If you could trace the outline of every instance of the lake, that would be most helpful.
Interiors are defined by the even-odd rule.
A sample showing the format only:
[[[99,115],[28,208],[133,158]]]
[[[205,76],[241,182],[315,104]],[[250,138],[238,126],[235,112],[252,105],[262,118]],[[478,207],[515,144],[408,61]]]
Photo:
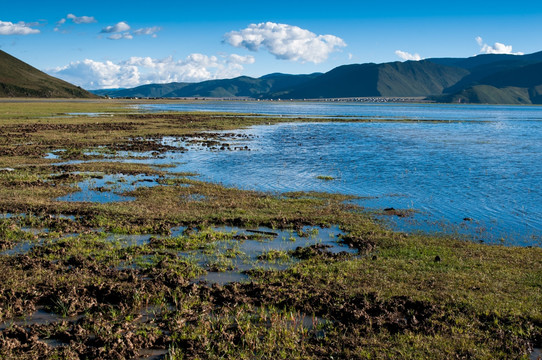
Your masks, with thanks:
[[[171,171],[193,171],[199,173],[202,179],[240,188],[276,192],[299,191],[324,191],[365,197],[355,201],[366,208],[416,209],[419,213],[408,219],[384,218],[400,230],[464,234],[485,242],[541,246],[542,231],[542,107],[469,105],[275,102],[231,102],[215,101],[174,104],[149,104],[138,106],[141,111],[211,111],[310,117],[317,116],[380,120],[372,122],[285,123],[250,127],[237,132],[251,136],[237,141],[239,146],[248,146],[252,151],[190,151],[181,155],[170,153],[155,162],[177,164]],[[317,176],[330,176],[333,180],[322,180]],[[420,120],[406,123],[404,119]]]

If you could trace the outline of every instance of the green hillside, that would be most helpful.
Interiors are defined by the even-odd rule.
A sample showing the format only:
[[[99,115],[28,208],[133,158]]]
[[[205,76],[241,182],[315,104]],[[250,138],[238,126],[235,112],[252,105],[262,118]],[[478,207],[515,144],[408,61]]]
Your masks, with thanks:
[[[269,91],[269,86],[267,83],[263,82],[258,79],[243,76],[232,79],[222,80],[211,80],[193,84],[189,84],[182,88],[172,91],[165,96],[170,97],[187,97],[191,96],[202,97],[257,97],[261,94]]]
[[[514,60],[500,61],[482,65],[469,69],[469,74],[463,78],[458,82],[447,88],[442,92],[447,93],[454,93],[476,85],[485,84],[484,79],[492,75],[500,72],[519,68],[529,63],[527,63],[519,59]]]
[[[33,97],[56,98],[92,98],[96,96],[81,88],[59,79],[55,78],[44,73],[8,54],[0,50],[0,97]]]
[[[443,89],[456,83],[462,78],[468,74],[468,71],[460,68],[439,65],[428,61],[410,61],[402,63],[400,62],[389,63],[380,65],[379,74],[378,90],[382,96],[400,96],[404,97],[415,96],[424,96],[443,93]]]
[[[285,97],[296,98],[329,98],[352,97],[375,97],[379,96],[398,97],[427,96],[433,94],[441,94],[443,89],[455,83],[468,74],[468,70],[441,65],[426,61],[408,61],[403,63],[399,62],[376,64],[347,65],[336,68],[327,73],[308,82],[286,94]]]
[[[483,77],[478,74],[479,79],[475,81],[469,82],[462,81],[449,89],[451,93],[433,99],[437,101],[500,104],[542,104],[542,62],[533,64],[521,66],[504,66],[500,63],[488,65],[484,72],[487,76]],[[462,82],[470,86],[460,86]],[[473,78],[472,74],[467,77]]]
[[[520,87],[529,88],[542,85],[542,62],[513,69],[507,69],[490,75],[481,80],[481,83],[499,87],[513,86]]]
[[[432,99],[438,102],[459,103],[499,104],[530,104],[532,103],[528,89],[517,87],[511,87],[499,88],[488,85],[477,85],[472,87],[467,88],[456,93],[432,97]]]
[[[380,96],[376,86],[378,79],[378,64],[359,64],[341,66],[334,69],[291,90],[278,94],[272,94],[271,97],[284,97],[300,99],[305,98],[334,98],[356,96]]]

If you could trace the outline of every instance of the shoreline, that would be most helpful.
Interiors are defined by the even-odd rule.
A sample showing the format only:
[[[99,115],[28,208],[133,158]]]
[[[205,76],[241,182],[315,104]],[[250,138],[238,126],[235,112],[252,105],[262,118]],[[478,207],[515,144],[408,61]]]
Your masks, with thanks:
[[[494,357],[525,358],[542,343],[542,249],[485,245],[451,239],[390,231],[375,223],[371,216],[357,206],[343,204],[349,196],[323,193],[289,193],[278,195],[225,187],[196,180],[191,173],[171,174],[163,169],[140,164],[103,161],[125,151],[147,152],[156,157],[171,149],[154,141],[164,135],[193,139],[204,131],[234,130],[242,126],[286,119],[227,117],[217,114],[126,114],[125,103],[36,103],[32,108],[14,103],[0,116],[0,168],[14,168],[0,173],[0,210],[28,215],[0,219],[1,246],[6,250],[26,242],[33,245],[27,252],[0,256],[0,357],[76,358],[81,357],[137,357],[150,351],[164,358],[228,357],[347,358],[419,358]],[[136,199],[128,202],[84,203],[53,200],[76,192],[82,181],[89,181],[98,193],[106,194],[108,185]],[[253,259],[244,246],[271,241],[261,237],[284,230],[287,244],[314,236],[316,243],[291,251],[268,249]],[[205,273],[222,273],[235,266],[237,261],[258,264],[247,272],[249,281],[218,285],[192,282]],[[357,254],[330,252],[321,236],[331,225],[336,240]],[[49,115],[74,112],[110,113],[114,116],[55,118]],[[76,164],[52,165],[59,160],[43,158],[49,152],[62,149],[61,160],[84,160]],[[236,234],[214,228],[225,225],[238,229]],[[288,267],[271,271],[267,266],[283,262]],[[210,135],[198,143],[215,143],[219,138]],[[210,258],[199,264],[200,251]],[[129,235],[148,235],[144,240]],[[182,227],[178,234],[171,229]]]

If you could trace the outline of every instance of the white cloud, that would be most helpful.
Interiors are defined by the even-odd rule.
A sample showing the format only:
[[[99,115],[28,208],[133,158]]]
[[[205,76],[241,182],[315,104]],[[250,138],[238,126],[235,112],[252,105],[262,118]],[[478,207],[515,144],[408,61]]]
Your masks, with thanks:
[[[109,36],[108,35],[108,39],[112,40],[129,39],[129,40],[133,39],[133,36],[129,33],[116,33]]]
[[[245,48],[251,51],[256,51],[261,47],[263,47],[277,58],[282,59],[304,62],[320,63],[326,60],[332,52],[337,51],[341,48],[346,46],[346,43],[340,38],[333,35],[317,35],[307,30],[295,26],[270,22],[253,24],[240,31],[232,31],[224,35],[225,41],[234,47]]]
[[[54,29],[55,32],[59,32],[60,31],[60,27],[64,24],[65,24],[66,20],[67,19],[63,18],[56,23],[56,27]]]
[[[156,37],[156,33],[160,31],[161,31],[161,27],[155,26],[154,27],[142,28],[133,31],[133,35],[139,36],[144,35],[150,35],[154,37]]]
[[[100,32],[105,33],[115,33],[124,32],[130,30],[130,26],[125,22],[120,22],[112,26],[108,26],[101,30],[103,31]]]
[[[422,59],[420,55],[417,53],[413,54],[399,50],[396,50],[395,53],[398,57],[405,61],[410,61],[408,60],[415,61],[419,61]]]
[[[90,16],[81,16],[79,17],[73,14],[69,14],[64,18],[60,19],[56,24],[54,31],[57,32],[67,33],[67,31],[61,31],[61,26],[65,24],[68,19],[72,20],[73,23],[78,24],[88,24],[97,22],[97,21],[94,17]]]
[[[97,61],[89,59],[82,61],[73,62],[65,66],[46,71],[52,75],[58,77],[87,89],[130,87],[153,83],[186,82],[196,82],[213,79],[232,78],[240,75],[244,69],[243,65],[254,63],[254,56],[241,56],[236,54],[216,56],[209,56],[201,54],[192,54],[181,60],[176,60],[171,57],[160,59],[155,59],[148,57],[132,57],[127,60],[116,63],[109,61]]]
[[[255,63],[255,61],[254,57],[249,55],[247,56],[243,56],[235,54],[231,54],[229,55],[228,56],[228,62],[230,63],[247,64],[251,64]]]
[[[158,36],[155,34],[161,30],[161,28],[157,26],[137,29],[132,32],[127,32],[132,28],[125,22],[120,22],[113,26],[107,26],[106,28],[102,29],[101,33],[108,33],[113,34],[107,37],[108,39],[113,40],[127,39],[131,39],[135,36],[149,35],[155,38]]]
[[[523,53],[521,52],[512,52],[512,45],[506,45],[502,43],[497,42],[492,46],[489,45],[483,42],[483,39],[479,36],[475,38],[475,39],[478,44],[481,48],[479,53],[486,54],[502,54],[519,55],[523,55]]]
[[[110,61],[99,62],[87,59],[82,61],[73,62],[66,66],[53,69],[47,72],[53,75],[78,85],[89,88],[110,88],[119,87],[119,84],[124,84],[121,86],[128,86],[138,84],[138,71],[137,67],[123,66],[114,63]]]
[[[76,16],[73,14],[68,14],[66,18],[72,20],[73,23],[78,24],[85,24],[94,23],[98,21],[93,17],[91,16],[79,16],[81,17]]]
[[[20,22],[16,23],[0,21],[0,35],[23,35],[36,34],[41,32],[36,29],[31,28],[28,23]]]

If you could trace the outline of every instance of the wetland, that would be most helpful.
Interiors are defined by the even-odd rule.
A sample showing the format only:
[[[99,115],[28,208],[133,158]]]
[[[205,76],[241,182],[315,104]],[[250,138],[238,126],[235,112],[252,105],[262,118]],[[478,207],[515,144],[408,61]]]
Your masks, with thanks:
[[[444,122],[411,114],[415,106],[383,108],[394,116],[344,114],[333,117],[291,113],[243,114],[218,108],[216,112],[197,112],[190,102],[160,104],[128,101],[4,102],[0,106],[0,358],[184,359],[189,358],[301,359],[436,358],[450,359],[531,358],[542,345],[542,250],[540,246],[540,195],[539,108],[526,108],[523,117],[494,121],[504,109],[488,107],[454,119],[445,109]],[[442,222],[448,228],[435,233]]]

